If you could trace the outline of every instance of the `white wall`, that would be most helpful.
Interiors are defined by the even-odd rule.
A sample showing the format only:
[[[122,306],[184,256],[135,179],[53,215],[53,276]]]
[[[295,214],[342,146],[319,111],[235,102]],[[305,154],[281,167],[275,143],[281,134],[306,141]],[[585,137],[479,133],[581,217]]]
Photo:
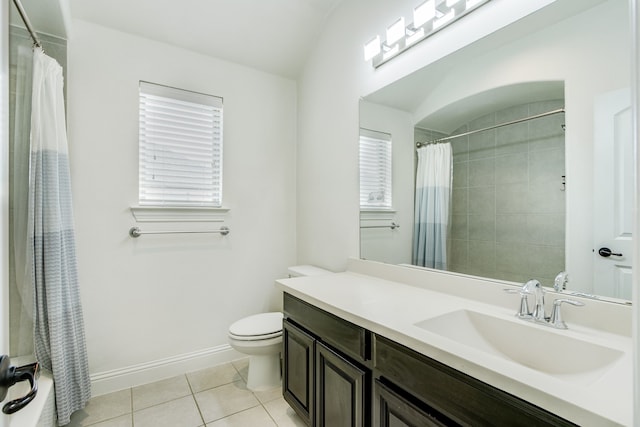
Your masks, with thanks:
[[[94,394],[169,375],[239,355],[228,351],[226,334],[230,323],[246,315],[279,308],[281,298],[274,288],[273,280],[287,276],[286,268],[295,263],[295,189],[296,86],[294,81],[76,20],[69,46],[68,120],[80,282]],[[176,229],[217,229],[222,223],[136,223],[128,208],[137,204],[138,80],[147,81],[224,97],[224,205],[230,209],[223,223],[231,228],[230,235],[153,235],[132,239],[127,234],[130,227],[138,224],[143,230]]]

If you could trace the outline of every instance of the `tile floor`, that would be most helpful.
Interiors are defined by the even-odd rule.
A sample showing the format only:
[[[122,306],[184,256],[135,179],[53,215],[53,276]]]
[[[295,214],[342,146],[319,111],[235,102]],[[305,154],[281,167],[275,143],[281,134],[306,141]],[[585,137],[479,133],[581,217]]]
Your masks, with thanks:
[[[304,427],[304,423],[295,413],[284,400],[280,388],[262,392],[251,392],[246,387],[246,377],[248,369],[248,358],[230,363],[97,397],[91,400],[84,410],[74,413],[68,426],[119,427],[294,427]]]

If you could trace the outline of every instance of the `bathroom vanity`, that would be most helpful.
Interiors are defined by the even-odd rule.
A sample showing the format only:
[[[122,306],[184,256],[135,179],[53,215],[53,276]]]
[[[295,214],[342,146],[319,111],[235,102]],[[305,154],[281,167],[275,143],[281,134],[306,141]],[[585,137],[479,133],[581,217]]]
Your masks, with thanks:
[[[597,425],[631,425],[631,339],[623,331],[604,331],[581,325],[573,310],[568,310],[565,317],[570,329],[561,331],[521,321],[513,316],[519,299],[503,293],[504,284],[490,283],[481,284],[478,294],[462,289],[447,293],[429,286],[429,281],[448,278],[430,272],[410,270],[401,281],[389,280],[385,275],[394,275],[398,268],[354,259],[348,272],[318,277],[279,280],[279,287],[284,291],[283,374],[283,396],[310,426],[347,426],[538,425],[542,426]],[[494,291],[505,306],[486,303],[481,296]],[[627,310],[625,306],[613,307],[606,305],[602,310]],[[494,348],[482,347],[482,341],[493,341]],[[492,329],[498,329],[496,337],[491,337]],[[476,332],[465,331],[468,326]]]

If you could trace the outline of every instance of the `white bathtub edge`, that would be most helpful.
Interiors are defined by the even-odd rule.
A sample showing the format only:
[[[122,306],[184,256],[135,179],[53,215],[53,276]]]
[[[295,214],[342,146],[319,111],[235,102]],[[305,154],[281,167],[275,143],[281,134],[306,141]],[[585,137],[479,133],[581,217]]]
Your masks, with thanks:
[[[42,369],[38,381],[38,391],[34,400],[21,410],[9,416],[2,415],[8,417],[8,427],[49,427],[55,425],[55,408],[54,399],[53,380],[50,372]],[[16,384],[12,389],[10,398],[5,399],[5,403],[10,399],[16,398],[26,394],[29,390],[28,382]]]

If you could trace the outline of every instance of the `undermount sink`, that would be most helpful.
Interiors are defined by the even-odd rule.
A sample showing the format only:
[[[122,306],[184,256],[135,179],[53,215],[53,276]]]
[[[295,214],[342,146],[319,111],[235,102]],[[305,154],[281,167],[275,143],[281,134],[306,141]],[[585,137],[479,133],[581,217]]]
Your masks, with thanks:
[[[582,384],[588,384],[599,378],[604,372],[609,367],[624,354],[622,351],[567,336],[550,329],[546,331],[543,326],[538,326],[516,320],[504,319],[468,310],[458,310],[443,315],[418,322],[415,326],[483,352],[509,360],[544,373]]]

